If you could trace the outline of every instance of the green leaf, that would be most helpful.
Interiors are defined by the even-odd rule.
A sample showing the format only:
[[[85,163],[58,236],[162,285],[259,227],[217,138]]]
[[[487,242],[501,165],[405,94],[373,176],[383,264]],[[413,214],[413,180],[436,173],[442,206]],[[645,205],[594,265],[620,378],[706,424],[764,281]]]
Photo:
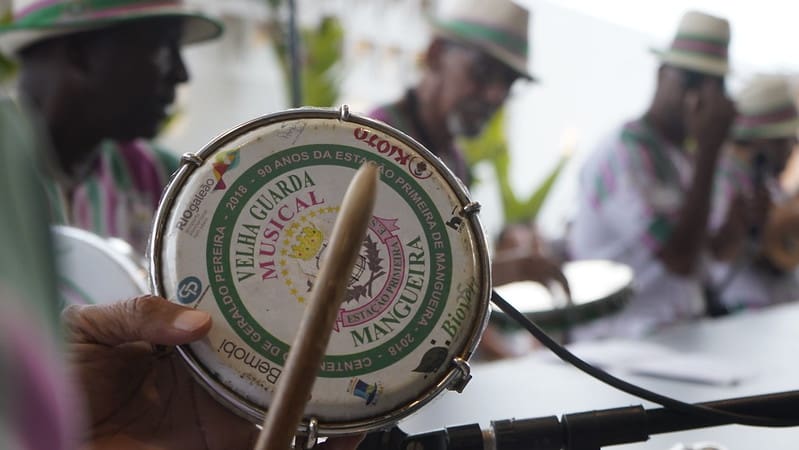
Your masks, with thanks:
[[[299,30],[299,46],[300,80],[302,93],[301,104],[305,106],[333,107],[339,96],[339,81],[336,76],[336,68],[340,63],[343,52],[344,29],[337,17],[327,17],[322,19],[318,26]],[[266,26],[284,73],[286,92],[290,98],[292,85],[291,64],[288,41],[289,31],[287,24],[280,18],[279,9],[284,2],[280,0],[266,0],[272,14],[272,21]]]
[[[471,169],[476,165],[482,162],[487,161],[493,166],[499,186],[504,213],[504,219],[506,223],[535,219],[568,160],[568,156],[563,156],[560,160],[534,191],[527,198],[523,198],[514,191],[510,179],[510,169],[512,165],[512,160],[508,147],[505,132],[505,116],[504,108],[499,110],[489,122],[481,135],[476,138],[462,141],[461,144],[465,151],[467,163]],[[480,180],[474,180],[473,184],[477,184]]]
[[[305,53],[302,70],[303,104],[309,106],[333,106],[339,96],[338,81],[335,77],[334,70],[341,59],[344,35],[344,30],[337,18],[329,17],[322,20],[317,28],[303,30],[302,34]]]
[[[6,81],[10,79],[16,75],[18,69],[18,65],[13,61],[9,58],[2,54],[0,54],[0,81]]]

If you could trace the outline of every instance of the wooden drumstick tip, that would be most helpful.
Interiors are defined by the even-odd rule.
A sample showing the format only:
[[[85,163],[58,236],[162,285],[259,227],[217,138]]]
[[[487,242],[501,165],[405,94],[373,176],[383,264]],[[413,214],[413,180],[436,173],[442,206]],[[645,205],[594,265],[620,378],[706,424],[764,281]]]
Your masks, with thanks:
[[[300,422],[327,347],[334,323],[345,294],[346,288],[367,231],[367,227],[374,207],[378,180],[378,171],[375,165],[365,163],[356,173],[345,194],[316,280],[312,288],[309,302],[301,321],[284,369],[277,383],[272,403],[267,412],[262,429],[255,447],[256,450],[288,450]]]

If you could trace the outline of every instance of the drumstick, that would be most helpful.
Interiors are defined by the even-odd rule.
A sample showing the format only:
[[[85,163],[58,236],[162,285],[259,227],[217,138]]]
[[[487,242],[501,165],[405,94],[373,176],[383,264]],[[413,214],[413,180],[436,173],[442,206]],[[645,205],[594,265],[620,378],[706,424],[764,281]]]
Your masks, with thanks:
[[[299,423],[324,356],[336,317],[363,241],[375,202],[377,182],[377,168],[365,163],[355,175],[344,196],[338,216],[335,222],[326,253],[311,292],[308,306],[300,323],[297,335],[291,347],[285,368],[277,385],[273,401],[267,413],[255,450],[288,450]]]

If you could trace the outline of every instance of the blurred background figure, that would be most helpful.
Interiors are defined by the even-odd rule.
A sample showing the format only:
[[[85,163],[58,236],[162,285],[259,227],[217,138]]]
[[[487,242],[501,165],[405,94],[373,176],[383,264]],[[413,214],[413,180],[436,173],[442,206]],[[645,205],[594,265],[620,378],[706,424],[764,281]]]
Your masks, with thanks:
[[[536,281],[550,291],[548,308],[553,310],[567,306],[561,302],[568,302],[569,284],[561,269],[562,262],[550,252],[546,242],[539,234],[534,224],[530,222],[514,222],[506,225],[496,238],[494,261],[494,285],[498,286],[518,281]],[[505,317],[493,318],[483,335],[478,355],[485,360],[492,360],[522,356],[539,347],[538,343],[527,331],[522,329]],[[562,330],[548,330],[554,334],[558,334],[558,339]],[[515,297],[505,298],[513,304]],[[529,302],[531,298],[520,299]]]
[[[515,281],[530,280],[538,281],[545,285],[552,283],[557,283],[568,292],[568,282],[559,267],[564,261],[552,252],[547,242],[538,232],[534,224],[530,222],[517,222],[508,224],[504,227],[497,238],[495,249],[494,263],[496,267],[494,271],[494,284],[499,285]]]
[[[63,323],[59,323],[56,278],[45,191],[40,182],[42,148],[32,126],[13,102],[0,97],[0,204],[7,213],[0,223],[0,407],[0,448],[9,450],[152,449],[176,450],[190,448],[214,450],[253,448],[258,428],[223,407],[198,385],[177,353],[164,346],[185,344],[204,337],[211,327],[211,316],[149,295],[107,305],[70,307],[63,313]],[[331,450],[354,450],[362,436],[352,436],[327,440],[320,448]]]
[[[432,22],[433,36],[424,55],[424,67],[419,82],[411,88],[398,100],[375,109],[369,115],[409,134],[437,156],[468,186],[471,180],[462,150],[457,146],[456,137],[474,137],[479,135],[495,112],[504,104],[512,84],[519,78],[533,80],[528,70],[528,37],[529,15],[527,10],[508,0],[489,2],[474,0],[463,0],[455,3]]]
[[[797,262],[794,237],[799,230],[795,202],[779,181],[796,146],[799,118],[791,89],[784,76],[762,75],[754,78],[742,89],[736,100],[738,114],[733,124],[730,143],[719,170],[714,203],[714,215],[711,226],[719,230],[710,243],[714,256],[718,261],[712,268],[707,289],[709,312],[714,316],[737,310],[758,307],[795,300],[799,290],[795,270]]]
[[[49,168],[52,180],[51,193],[54,220],[92,231],[100,235],[119,237],[143,254],[150,231],[153,214],[168,177],[177,167],[177,156],[149,143],[169,116],[177,86],[190,80],[180,53],[182,45],[214,39],[222,33],[221,23],[211,18],[188,10],[179,2],[159,3],[142,0],[127,0],[109,3],[90,2],[18,0],[14,2],[13,21],[0,29],[0,48],[19,59],[19,96],[22,103],[33,116],[52,149]]]
[[[496,245],[496,249],[498,253],[523,249],[530,252],[539,254],[543,253],[545,244],[535,228],[533,224],[524,222],[507,224],[498,235]]]
[[[405,92],[401,99],[374,109],[369,115],[411,135],[437,156],[469,187],[472,179],[463,151],[458,145],[457,138],[478,136],[495,113],[504,105],[512,85],[519,79],[534,80],[528,69],[528,42],[529,12],[517,4],[508,0],[490,2],[464,0],[455,3],[432,21],[433,36],[424,55],[424,67],[419,82]],[[557,265],[531,249],[518,248],[513,251],[507,249],[495,259],[493,268],[494,284],[502,284],[518,280],[535,280],[547,284],[553,277],[557,281],[565,280]],[[489,360],[514,354],[493,328],[489,327],[481,343],[481,354]]]
[[[658,71],[657,86],[651,105],[643,117],[626,124],[595,150],[581,171],[579,207],[570,237],[572,256],[579,259],[608,259],[629,265],[635,272],[635,294],[623,311],[575,330],[574,337],[578,339],[613,336],[640,336],[666,324],[699,317],[705,312],[701,281],[708,244],[708,221],[714,177],[720,152],[735,112],[725,92],[725,77],[729,69],[727,55],[731,29],[725,19],[693,11],[683,16],[670,47],[657,53],[662,65]]]

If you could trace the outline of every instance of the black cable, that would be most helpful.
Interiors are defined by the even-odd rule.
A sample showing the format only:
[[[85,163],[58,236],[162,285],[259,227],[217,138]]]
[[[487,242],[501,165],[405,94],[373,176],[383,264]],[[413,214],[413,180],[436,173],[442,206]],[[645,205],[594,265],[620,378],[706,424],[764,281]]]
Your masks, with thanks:
[[[706,406],[686,403],[643,388],[618,378],[601,369],[586,362],[555,341],[527,317],[512,306],[496,292],[492,290],[492,302],[524,328],[563,361],[571,365],[602,382],[631,395],[641,398],[682,413],[702,417],[706,419],[715,420],[731,421],[736,424],[760,427],[790,427],[799,426],[799,420],[778,419],[773,417],[755,416],[734,413]]]

